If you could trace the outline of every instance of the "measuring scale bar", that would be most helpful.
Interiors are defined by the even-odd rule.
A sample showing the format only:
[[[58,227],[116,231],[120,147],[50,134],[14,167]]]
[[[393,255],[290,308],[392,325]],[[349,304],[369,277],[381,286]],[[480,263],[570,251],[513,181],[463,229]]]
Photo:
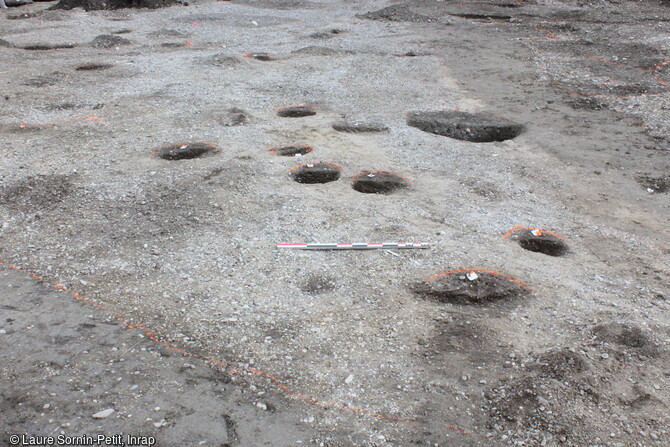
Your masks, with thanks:
[[[426,242],[407,242],[385,242],[381,243],[320,243],[298,244],[278,244],[276,248],[285,248],[309,250],[358,250],[381,249],[426,249],[430,248],[430,243]]]

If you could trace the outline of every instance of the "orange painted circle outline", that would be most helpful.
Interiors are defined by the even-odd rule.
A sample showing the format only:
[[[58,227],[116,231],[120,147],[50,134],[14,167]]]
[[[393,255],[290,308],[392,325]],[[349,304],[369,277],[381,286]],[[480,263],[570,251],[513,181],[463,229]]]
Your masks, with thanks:
[[[479,272],[491,274],[497,276],[503,277],[516,283],[529,291],[532,291],[529,287],[522,282],[516,279],[511,276],[490,270],[473,268],[474,269],[463,269],[453,270],[434,275],[427,279],[426,282],[428,284],[433,280],[437,278],[442,276],[449,275],[457,273],[472,272]]]
[[[524,229],[532,231],[538,231],[542,234],[548,234],[553,236],[559,239],[559,240],[563,240],[563,238],[557,234],[543,229],[539,228],[520,226],[517,226],[513,227],[509,230],[503,235],[503,238],[508,239],[511,234],[520,229]]]

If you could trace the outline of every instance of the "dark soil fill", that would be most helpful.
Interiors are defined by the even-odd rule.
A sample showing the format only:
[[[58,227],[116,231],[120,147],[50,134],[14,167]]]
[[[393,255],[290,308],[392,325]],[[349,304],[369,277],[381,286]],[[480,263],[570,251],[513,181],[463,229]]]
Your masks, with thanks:
[[[78,65],[75,69],[75,70],[80,71],[85,71],[102,70],[110,68],[114,66],[113,64],[101,63],[85,63],[87,64]]]
[[[415,293],[429,297],[441,302],[459,304],[485,304],[527,295],[530,291],[526,286],[510,277],[492,272],[480,270],[460,270],[432,276],[426,283],[422,283],[413,287]]]
[[[132,44],[129,40],[119,36],[109,34],[111,35],[102,35],[96,36],[92,42],[91,41],[91,46],[95,48],[111,48]]]
[[[157,157],[167,160],[180,160],[197,158],[210,153],[216,152],[217,148],[213,144],[207,143],[190,143],[186,144],[181,144],[171,145],[160,148],[157,152]]]
[[[57,44],[48,44],[36,44],[28,45],[21,48],[28,50],[44,51],[48,50],[63,49],[69,49],[77,47],[77,44],[73,43]]]
[[[648,351],[655,351],[657,346],[653,341],[652,336],[646,333],[638,326],[631,324],[612,322],[614,323],[605,323],[597,325],[592,328],[592,332],[597,339],[602,341],[632,348],[642,348]]]
[[[219,121],[223,126],[230,127],[240,126],[245,124],[249,122],[249,117],[245,111],[241,109],[237,108],[231,108],[227,110],[220,116]]]
[[[26,5],[32,3],[32,0],[5,0],[5,5],[8,7],[17,7]]]
[[[542,377],[548,377],[560,380],[572,375],[586,371],[588,368],[588,364],[584,356],[566,349],[553,350],[543,353],[536,357],[533,363],[527,365],[528,370],[537,371]]]
[[[152,32],[147,35],[147,37],[152,38],[185,38],[189,36],[188,34],[178,30],[170,29],[163,28]],[[112,33],[115,34],[117,33]]]
[[[644,187],[648,192],[655,193],[667,193],[670,189],[670,176],[660,177],[656,177],[642,176],[637,179],[638,183]]]
[[[382,124],[378,123],[370,123],[353,121],[353,122],[343,122],[337,122],[332,125],[333,129],[339,132],[352,133],[373,133],[387,131],[388,127]]]
[[[479,20],[483,20],[490,21],[488,20],[499,21],[509,21],[511,18],[511,16],[504,15],[490,14],[448,14],[452,16],[468,19]]]
[[[31,133],[38,132],[47,128],[51,127],[50,125],[36,124],[31,124],[14,123],[3,126],[0,130],[4,133],[18,134],[23,133]]]
[[[16,182],[10,184],[0,189],[0,204],[16,209],[24,211],[46,210],[56,208],[72,190],[72,183],[67,175],[40,175],[26,177]]]
[[[316,112],[314,108],[309,106],[287,106],[277,110],[277,115],[280,117],[284,117],[295,118],[311,116],[316,115]]]
[[[458,111],[439,111],[435,112],[413,112],[409,114],[407,121],[408,125],[427,132],[460,140],[475,142],[490,142],[503,141],[515,138],[525,130],[525,126],[487,114],[474,114]]]
[[[566,243],[558,236],[549,232],[542,230],[526,228],[519,228],[510,235],[509,239],[517,241],[520,246],[526,250],[545,254],[551,256],[561,256],[567,253],[569,249]]]
[[[161,47],[166,48],[184,48],[188,46],[188,44],[183,42],[163,42],[165,43],[161,43]]]
[[[365,171],[354,177],[352,185],[353,189],[361,193],[378,194],[391,194],[397,190],[407,188],[410,186],[410,182],[406,179],[398,175],[389,172],[381,171]]]
[[[48,9],[63,9],[68,10],[80,7],[87,11],[98,10],[112,10],[128,8],[143,8],[156,9],[175,5],[180,3],[174,0],[61,0],[60,2]]]
[[[231,66],[240,64],[243,61],[238,57],[229,55],[221,53],[219,53],[209,56],[204,59],[204,63],[209,65],[216,66]]]
[[[380,10],[358,15],[355,17],[365,19],[392,22],[436,22],[437,19],[423,15],[417,14],[411,11],[407,6],[401,5],[393,5]]]
[[[318,46],[307,46],[297,50],[291,51],[291,54],[297,55],[320,56],[333,56],[338,55],[355,54],[355,52],[349,50],[345,50],[326,47]]]
[[[309,294],[314,295],[331,291],[335,289],[335,283],[333,278],[319,274],[314,273],[309,275],[306,281],[301,285],[300,289],[304,292]]]
[[[269,53],[244,53],[243,56],[249,58],[261,61],[270,61],[274,60],[271,54]]]
[[[275,155],[280,156],[289,156],[304,155],[313,151],[313,148],[308,145],[289,145],[291,146],[274,147],[269,150]]]
[[[328,39],[333,37],[339,34],[346,32],[346,31],[338,29],[331,29],[330,31],[324,32],[317,32],[309,35],[309,37],[313,38],[322,39]]]
[[[336,165],[328,163],[317,163],[313,164],[305,164],[292,169],[290,172],[293,180],[299,183],[310,184],[326,183],[338,180],[340,177],[340,173],[341,169]]]

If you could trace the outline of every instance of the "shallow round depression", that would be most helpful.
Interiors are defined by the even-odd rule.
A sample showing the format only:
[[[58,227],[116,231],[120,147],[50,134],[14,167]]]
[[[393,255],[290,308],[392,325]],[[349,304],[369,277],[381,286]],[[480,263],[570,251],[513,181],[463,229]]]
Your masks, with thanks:
[[[157,157],[167,160],[179,160],[199,158],[207,154],[215,152],[217,150],[216,146],[210,143],[197,142],[193,143],[175,144],[162,147],[156,153]]]
[[[486,270],[474,269],[470,270],[466,269],[447,272],[433,276],[424,283],[417,285],[414,291],[419,294],[424,295],[441,302],[459,304],[485,304],[521,296],[528,294],[530,291],[526,285],[511,277],[503,274]]]
[[[376,194],[391,194],[398,190],[408,188],[411,182],[403,177],[393,173],[385,171],[364,171],[355,176],[352,181],[352,185],[353,189],[361,193]]]
[[[523,248],[528,251],[537,252],[556,257],[565,255],[569,250],[568,246],[561,237],[545,230],[529,228],[517,228],[508,233],[507,237],[512,240],[516,241]]]
[[[307,106],[288,106],[277,109],[277,114],[279,117],[296,118],[311,116],[316,115],[316,111],[313,107]]]
[[[475,114],[459,111],[438,111],[436,112],[413,112],[408,115],[407,124],[426,132],[469,142],[497,142],[512,139],[520,135],[525,130],[525,126],[493,115],[482,113]]]
[[[289,146],[274,147],[270,149],[270,152],[277,156],[295,156],[304,155],[309,153],[313,151],[312,147],[308,145],[287,145]]]
[[[304,164],[291,169],[290,174],[293,180],[299,183],[308,184],[313,184],[326,183],[338,180],[340,177],[341,169],[339,166],[329,163],[316,163],[312,164]]]

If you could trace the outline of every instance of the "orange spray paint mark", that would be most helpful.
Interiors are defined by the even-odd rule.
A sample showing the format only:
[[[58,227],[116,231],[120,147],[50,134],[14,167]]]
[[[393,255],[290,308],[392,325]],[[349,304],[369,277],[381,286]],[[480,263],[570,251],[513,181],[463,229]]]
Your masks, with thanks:
[[[230,367],[226,361],[191,352],[173,345],[166,341],[161,337],[138,322],[134,326],[123,318],[106,307],[94,301],[87,299],[77,292],[57,282],[51,283],[46,279],[27,270],[11,264],[4,260],[0,259],[0,264],[8,268],[25,273],[40,282],[72,295],[79,301],[85,302],[110,315],[122,323],[129,329],[139,329],[152,341],[182,355],[200,359],[220,367],[231,374],[242,377],[253,375],[266,378],[288,396],[299,400],[307,404],[328,408],[332,408],[356,414],[361,416],[386,422],[392,422],[406,424],[414,424],[413,420],[393,417],[371,412],[344,404],[330,401],[322,401],[312,397],[295,392],[282,382],[275,375],[255,369],[247,370],[238,370]],[[471,435],[473,433],[461,427],[453,425],[446,425],[451,430]]]
[[[543,229],[530,227],[520,226],[515,226],[506,232],[503,236],[506,240],[510,235],[516,231],[520,229],[524,229],[535,232],[539,232],[541,234],[535,234],[539,236],[545,233],[549,234],[557,238],[562,240],[562,237],[552,232]]]
[[[522,282],[508,275],[493,271],[484,269],[463,269],[453,270],[438,274],[432,276],[425,281],[428,283],[439,277],[450,275],[458,273],[465,273],[478,272],[491,274],[497,276],[503,277],[518,284],[524,288],[530,291],[531,289],[526,285]]]

